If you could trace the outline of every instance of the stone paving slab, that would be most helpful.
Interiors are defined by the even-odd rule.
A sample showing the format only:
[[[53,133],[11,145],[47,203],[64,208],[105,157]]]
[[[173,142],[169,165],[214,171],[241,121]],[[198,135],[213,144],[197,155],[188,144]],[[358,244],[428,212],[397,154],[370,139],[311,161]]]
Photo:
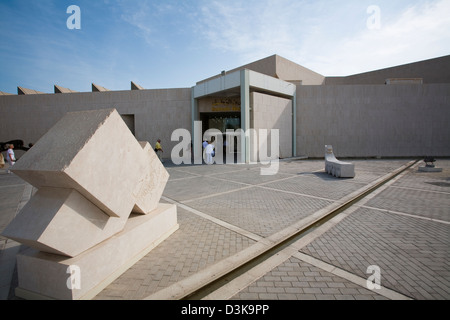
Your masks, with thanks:
[[[368,203],[367,206],[391,211],[395,211],[450,222],[450,193],[445,194],[420,190],[397,188],[390,188]]]
[[[296,258],[292,257],[287,261],[268,273],[263,277],[231,298],[231,300],[388,300],[385,297],[345,279],[311,265]]]
[[[171,176],[164,194],[165,199],[179,203],[178,214],[180,229],[101,292],[95,299],[142,299],[159,292],[178,282],[245,250],[302,218],[309,215],[409,162],[407,159],[393,160],[355,160],[357,175],[355,179],[337,179],[324,174],[324,160],[281,161],[278,175],[265,177],[259,175],[260,165],[175,166],[164,163]],[[381,266],[382,284],[413,299],[449,299],[449,256],[448,258],[449,232],[447,208],[450,161],[439,161],[445,171],[439,176],[424,176],[416,173],[417,167],[371,200],[300,250],[304,255],[337,267],[362,279],[367,278],[366,269],[369,263]],[[234,295],[232,299],[384,299],[385,297],[345,278],[292,256],[287,261],[283,261],[261,278]],[[417,197],[428,197],[421,209],[436,204],[431,210],[408,210],[408,201],[415,201],[413,194]],[[276,272],[289,272],[280,282],[275,280]],[[390,207],[383,207],[383,198],[389,197]],[[312,274],[316,275],[312,281],[299,281]],[[6,207],[0,203],[0,216],[7,212]],[[0,176],[0,187],[5,185],[4,176]],[[401,194],[402,189],[411,195]],[[430,218],[441,218],[437,222]],[[428,194],[422,195],[424,189]]]
[[[338,200],[351,193],[365,186],[368,183],[359,183],[355,181],[350,182],[349,180],[339,180],[325,173],[321,172],[320,173],[308,174],[304,174],[286,181],[276,181],[271,183],[265,184],[265,188],[270,188],[282,191],[286,191],[303,195],[318,197],[333,200]]]
[[[0,170],[0,232],[8,225],[28,199],[25,198],[27,191],[31,191],[31,187],[21,179],[13,174],[7,174],[5,170]],[[20,248],[20,244],[5,238],[0,235],[0,300],[4,300],[8,299],[10,292],[11,280],[14,274],[15,262],[15,257]]]
[[[0,186],[0,200],[2,211],[0,215],[0,230],[3,230],[11,221],[14,217],[26,186],[25,182],[16,176],[11,174],[9,175],[3,172],[1,174],[2,183]]]
[[[213,264],[246,248],[255,242],[255,241],[214,223],[191,214],[182,208],[178,208],[178,219],[180,227],[174,234],[157,247],[148,255],[139,261],[98,295],[95,299],[142,299],[180,280],[198,272],[208,266]]]
[[[300,195],[254,187],[252,188],[229,193],[187,203],[189,206],[198,210],[259,235],[263,237],[267,237],[279,231],[325,207],[333,203],[327,200],[313,198]]]
[[[450,278],[449,225],[365,208],[360,208],[329,231],[301,250],[301,252],[309,255],[362,277],[368,277],[366,271],[369,266],[375,265],[380,267],[382,285],[416,299],[450,299]]]
[[[164,195],[174,200],[182,202],[183,201],[206,196],[223,192],[231,190],[237,190],[243,187],[243,185],[238,183],[210,178],[210,177],[199,176],[192,178],[187,178],[187,181],[181,180],[175,180],[173,181],[169,180],[164,191]],[[181,182],[181,181],[186,182],[186,184]]]
[[[450,180],[450,166],[445,167],[443,173],[422,175],[415,166],[393,184],[370,200],[362,207],[355,210],[347,217],[315,240],[299,251],[337,268],[341,268],[363,279],[368,277],[367,268],[374,265],[381,269],[381,285],[414,299],[425,300],[448,300],[450,296],[450,253],[448,249],[450,242],[450,227],[448,221],[450,215],[449,194],[442,190],[448,186],[438,182]],[[330,286],[334,285],[335,278],[326,277],[328,280],[321,283],[319,278],[315,279],[314,286],[320,287],[320,291],[311,287],[311,283],[305,281],[296,283],[286,272],[292,264],[292,257],[290,262],[284,263],[233,297],[233,299],[260,299],[264,297],[271,300],[298,299],[379,299],[377,295],[361,295],[355,292],[349,296],[339,296],[345,292],[334,291],[338,296],[327,295]],[[301,276],[307,280],[305,273],[312,275],[314,271],[307,271],[300,261],[297,271],[305,271]],[[324,276],[323,269],[318,268],[315,275]],[[355,290],[366,290],[360,285],[353,284]],[[287,294],[286,289],[293,291]],[[440,221],[432,220],[439,217]],[[393,211],[393,208],[403,211]],[[304,293],[306,288],[309,294]]]

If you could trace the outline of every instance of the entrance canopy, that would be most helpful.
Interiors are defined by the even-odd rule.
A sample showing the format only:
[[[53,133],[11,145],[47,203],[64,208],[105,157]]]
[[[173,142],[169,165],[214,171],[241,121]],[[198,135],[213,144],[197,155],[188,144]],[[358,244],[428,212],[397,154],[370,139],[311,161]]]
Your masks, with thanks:
[[[247,131],[250,127],[250,92],[257,92],[293,100],[292,107],[292,154],[296,155],[296,86],[297,85],[246,69],[227,73],[224,72],[215,78],[198,83],[192,90],[192,121],[193,143],[194,151],[201,150],[201,146],[196,142],[202,140],[195,136],[200,133],[194,131],[194,123],[201,120],[199,112],[198,100],[202,98],[214,96],[240,96],[241,106],[241,129]],[[245,162],[250,162],[250,157],[249,138],[241,143],[241,151]]]

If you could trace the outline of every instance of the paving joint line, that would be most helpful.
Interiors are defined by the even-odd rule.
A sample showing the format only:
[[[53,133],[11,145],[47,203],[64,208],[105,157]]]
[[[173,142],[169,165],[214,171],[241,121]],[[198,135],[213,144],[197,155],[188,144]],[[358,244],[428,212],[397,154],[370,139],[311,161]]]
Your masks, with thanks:
[[[186,210],[212,222],[225,228],[235,232],[248,238],[257,241],[261,241],[265,239],[258,235],[246,230],[209,215],[198,210],[190,207],[184,204],[164,196],[162,196],[162,199],[178,206]]]
[[[276,182],[288,180],[293,179],[299,177],[296,175],[292,175],[292,176],[270,181],[263,182],[258,184],[250,184],[243,182],[236,181],[222,178],[215,177],[211,177],[213,179],[241,184],[247,186],[241,188],[230,190],[224,192],[191,199],[183,201],[181,203],[189,203],[194,201],[201,200],[221,195],[235,192],[252,188],[253,187],[258,188],[265,189],[278,192],[303,196],[316,199],[329,201],[334,202],[339,202],[339,200],[320,197],[301,193],[268,187],[264,185],[270,184]],[[321,170],[312,172],[314,173],[323,171]]]
[[[27,185],[28,184],[25,183],[21,184],[16,184],[12,185],[0,186],[0,189],[3,188],[20,187]]]
[[[450,195],[450,192],[441,191],[431,190],[424,189],[418,188],[409,187],[397,186],[391,186],[394,188],[404,189],[418,191],[425,192],[436,193]]]
[[[204,299],[229,299],[259,279],[292,256],[298,253],[304,247],[319,237],[361,207],[361,202],[366,203],[376,195],[388,188],[390,184],[403,177],[406,172],[403,172],[378,188],[355,204],[345,210],[338,215],[334,217],[292,244],[256,266],[204,297]],[[383,290],[377,293],[392,299],[411,299],[392,290],[383,288]],[[339,271],[337,275],[346,279],[358,280],[356,284],[360,285],[361,281],[357,276],[343,270]],[[324,270],[328,269],[333,270],[342,270],[332,265],[332,269],[328,267]],[[392,174],[405,166],[401,166],[389,174]],[[370,184],[377,184],[378,179]],[[338,202],[345,203],[346,201],[342,199]],[[326,265],[321,260],[321,265]],[[386,175],[380,179],[384,179]]]
[[[450,225],[450,222],[448,221],[431,218],[402,212],[385,209],[379,208],[363,205],[362,208],[365,208],[380,211],[387,213],[389,213],[399,215],[425,220],[440,223]]]
[[[376,188],[375,193],[386,186],[385,180],[390,179],[395,180],[401,176],[401,172],[406,167],[411,166],[411,161],[369,184],[365,187],[350,194],[340,200],[340,204],[335,202],[326,207],[282,230],[256,243],[234,255],[227,258],[197,273],[151,295],[144,300],[181,299],[206,284],[210,283],[226,275],[232,270],[249,262],[265,253],[278,244],[282,243],[296,234],[327,216],[333,211],[358,198],[368,192],[371,188]],[[359,207],[351,206],[316,229],[310,232],[293,244],[301,244],[309,238],[312,242],[311,236],[331,223],[336,223],[345,218],[345,213],[348,215]],[[299,251],[298,247],[291,244],[279,252],[287,249]],[[230,282],[235,283],[232,279]]]
[[[202,200],[214,197],[231,193],[249,189],[255,187],[251,185],[246,185],[246,186],[235,189],[230,190],[222,192],[209,195],[195,198],[190,199],[181,201],[180,203],[185,203],[183,204],[189,203],[200,200]]]
[[[170,182],[185,180],[193,179],[198,178],[203,176],[198,175],[198,176],[187,177],[175,179],[171,179],[167,181]]]
[[[234,183],[242,185],[244,185],[244,187],[239,188],[226,191],[208,195],[204,196],[181,201],[181,203],[188,203],[193,202],[198,200],[202,200],[210,198],[217,196],[231,193],[249,189],[255,187],[260,187],[273,182],[282,181],[295,178],[297,176],[288,177],[258,184],[252,184],[221,178],[210,176],[203,176],[206,177],[211,178],[216,180]],[[275,191],[286,192],[286,191],[274,189]]]
[[[302,261],[312,265],[318,268],[333,274],[334,275],[345,279],[368,290],[392,300],[414,300],[407,296],[386,287],[380,286],[380,289],[369,289],[367,285],[368,280],[347,271],[334,266],[323,261],[319,259],[313,257],[300,252],[297,252],[292,256]]]

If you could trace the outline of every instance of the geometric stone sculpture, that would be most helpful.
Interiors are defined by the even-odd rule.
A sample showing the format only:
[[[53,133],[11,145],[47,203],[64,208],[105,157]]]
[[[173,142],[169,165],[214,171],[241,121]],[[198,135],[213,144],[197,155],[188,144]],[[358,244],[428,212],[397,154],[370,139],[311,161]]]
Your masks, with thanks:
[[[86,296],[91,289],[98,289],[115,275],[137,257],[148,251],[178,229],[176,206],[158,203],[170,176],[157,157],[149,142],[138,142],[115,109],[100,110],[68,113],[35,144],[14,166],[13,172],[39,190],[1,234],[6,237],[33,248],[18,256],[19,291],[61,299]],[[77,262],[84,267],[83,290],[66,285],[67,274],[57,276],[53,271]],[[52,291],[56,280],[59,290]]]
[[[335,156],[333,151],[333,147],[330,145],[325,145],[325,171],[329,174],[334,176],[338,178],[355,178],[355,168],[354,164],[346,162],[339,161]]]
[[[16,296],[29,299],[87,300],[93,298],[122,273],[147,254],[177,229],[176,206],[168,204],[160,204],[155,211],[147,215],[131,215],[125,229],[110,239],[101,243],[96,246],[73,258],[63,258],[57,255],[40,252],[31,248],[23,251],[17,258],[17,269],[19,280]],[[67,281],[73,281],[73,285],[69,288]],[[69,272],[73,273],[72,278]]]
[[[142,152],[142,148],[115,109],[92,111],[69,113],[64,117],[31,148],[14,167],[14,173],[38,189],[42,187],[51,187],[75,189],[100,208],[111,217],[123,217],[129,215],[135,203],[135,193],[142,188],[140,178],[142,174],[149,166],[147,155]]]
[[[127,222],[128,217],[120,218],[111,218],[74,189],[44,187],[38,190],[13,221],[5,228],[3,235],[11,239],[44,252],[73,257],[120,232]]]
[[[160,186],[165,186],[169,178],[169,175],[167,171],[161,163],[151,145],[147,142],[140,142],[140,143],[147,158],[146,159],[150,166],[143,172],[141,172],[141,186],[136,195],[137,201],[133,209],[134,213],[146,214],[156,208],[165,189]]]

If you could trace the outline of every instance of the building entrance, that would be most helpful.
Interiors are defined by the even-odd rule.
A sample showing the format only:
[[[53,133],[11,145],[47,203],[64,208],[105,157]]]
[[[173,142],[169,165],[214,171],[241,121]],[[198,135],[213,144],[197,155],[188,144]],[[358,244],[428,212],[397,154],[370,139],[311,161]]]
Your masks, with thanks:
[[[239,153],[238,146],[238,141],[236,137],[228,137],[226,133],[228,129],[235,131],[241,128],[241,112],[228,112],[220,113],[214,112],[216,113],[200,113],[200,119],[202,122],[202,137],[206,131],[212,129],[216,129],[223,133],[222,141],[223,143],[222,149],[223,159],[224,163],[228,163],[230,160],[235,163],[238,161],[237,153]],[[215,138],[213,136],[211,141],[215,142]],[[228,139],[233,139],[233,143]],[[231,158],[229,157],[226,156],[231,154]],[[216,145],[216,151],[219,146]]]

